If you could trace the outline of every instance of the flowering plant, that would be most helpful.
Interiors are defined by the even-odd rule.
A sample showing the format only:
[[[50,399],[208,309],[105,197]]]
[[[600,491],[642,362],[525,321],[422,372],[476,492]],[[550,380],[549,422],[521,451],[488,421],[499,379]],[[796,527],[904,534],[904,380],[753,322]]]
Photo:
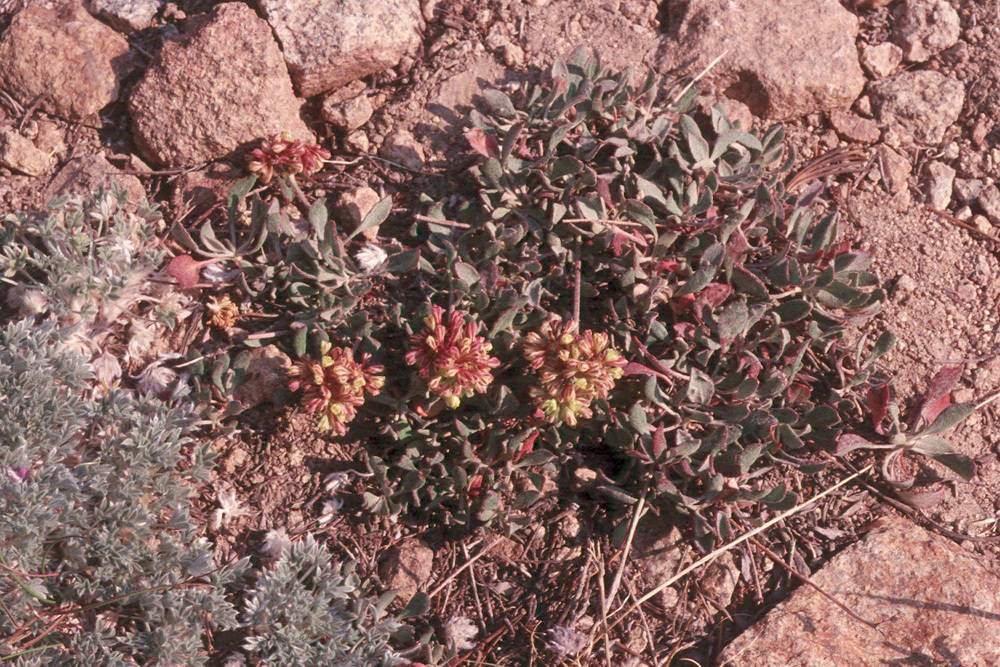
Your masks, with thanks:
[[[411,350],[406,356],[406,363],[419,366],[419,376],[426,380],[431,392],[443,398],[448,408],[457,408],[462,397],[470,397],[477,393],[484,393],[493,379],[491,370],[501,365],[499,359],[489,356],[493,346],[478,334],[479,324],[465,319],[462,313],[454,311],[448,316],[447,323],[443,322],[444,311],[441,307],[434,305],[431,314],[424,319],[425,330],[410,337]]]
[[[378,395],[386,379],[378,374],[384,370],[381,365],[367,363],[371,355],[363,354],[360,362],[355,361],[351,350],[339,347],[334,348],[328,341],[321,345],[322,355],[318,361],[306,356],[294,364],[289,372],[294,378],[289,384],[290,391],[304,390],[303,403],[306,410],[321,415],[318,425],[319,431],[331,430],[337,435],[346,435],[347,424],[355,418],[358,406],[364,405],[365,394]]]
[[[248,170],[259,177],[262,183],[269,184],[273,177],[284,178],[291,178],[300,173],[307,176],[314,174],[321,169],[324,160],[330,159],[331,153],[316,144],[309,144],[293,139],[290,133],[285,132],[273,136],[263,141],[261,147],[250,152],[252,158],[248,165]]]
[[[532,332],[527,335],[524,346],[526,359],[538,373],[539,384],[531,388],[530,393],[538,409],[538,415],[554,423],[564,422],[570,426],[575,426],[580,418],[589,418],[594,415],[590,404],[597,399],[606,399],[616,380],[622,377],[626,361],[616,349],[609,347],[609,335],[588,330],[578,335],[576,322],[563,322],[558,317],[544,323],[540,333]]]

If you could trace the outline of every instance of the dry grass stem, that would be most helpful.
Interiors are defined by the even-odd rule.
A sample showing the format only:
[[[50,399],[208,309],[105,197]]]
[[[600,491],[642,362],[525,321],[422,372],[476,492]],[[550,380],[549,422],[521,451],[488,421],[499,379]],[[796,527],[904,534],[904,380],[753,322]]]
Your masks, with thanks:
[[[714,59],[698,74],[676,95],[673,101],[673,104],[677,104],[691,88],[696,83],[705,76],[729,53],[729,49],[726,49]]]
[[[779,555],[755,538],[751,538],[750,542],[759,548],[776,564],[782,567],[798,580],[814,589],[856,620],[864,624],[880,633],[883,633],[875,624],[868,621],[849,608],[832,595],[793,568],[782,560]]]
[[[628,534],[624,545],[620,562],[615,577],[609,590],[608,596],[603,606],[603,610],[605,614],[609,611],[609,608],[613,601],[621,584],[622,578],[630,553],[634,537],[637,527],[639,521],[643,515],[646,497],[646,493],[644,490],[636,506],[630,525]]]
[[[433,598],[449,583],[458,576],[466,569],[470,567],[474,562],[482,557],[487,553],[503,539],[502,536],[495,539],[482,549],[474,556],[444,579],[432,590],[428,594],[429,598]]]
[[[619,618],[610,627],[614,627],[641,604],[651,599],[691,572],[713,561],[724,553],[745,542],[774,525],[810,506],[818,500],[830,494],[874,468],[874,464],[869,464],[867,467],[849,476],[805,502],[801,503],[766,522],[759,527],[743,535],[729,543],[709,553],[641,597],[624,611],[615,611]]]

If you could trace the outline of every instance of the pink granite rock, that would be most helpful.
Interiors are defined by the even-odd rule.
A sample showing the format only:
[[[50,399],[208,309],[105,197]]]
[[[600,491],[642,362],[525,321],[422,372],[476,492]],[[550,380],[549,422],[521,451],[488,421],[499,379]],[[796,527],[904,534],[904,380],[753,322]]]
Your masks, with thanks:
[[[16,15],[0,41],[0,83],[24,106],[30,106],[41,97],[40,109],[52,115],[71,120],[96,124],[96,112],[118,99],[120,78],[130,71],[129,45],[125,38],[87,13],[78,2],[71,0],[51,9],[38,4],[30,5]]]
[[[263,12],[281,44],[284,56],[297,88],[303,97],[310,97],[337,88],[362,77],[395,66],[403,56],[413,53],[421,43],[422,18],[419,0],[260,0]]]
[[[836,556],[810,580],[879,629],[874,629],[848,615],[813,588],[802,586],[726,648],[718,663],[729,667],[883,667],[887,665],[960,665],[964,667],[996,667],[1000,660],[1000,578],[981,564],[976,556],[944,538],[929,533],[905,520],[889,517],[863,539]]]
[[[178,41],[166,42],[159,56],[133,91],[128,102],[135,141],[143,156],[153,164],[165,166],[186,165],[223,157],[238,148],[247,148],[262,138],[288,130],[295,139],[313,142],[313,136],[299,115],[301,103],[295,96],[281,53],[268,25],[248,5],[235,2],[219,5],[211,13],[189,19],[185,32]]]

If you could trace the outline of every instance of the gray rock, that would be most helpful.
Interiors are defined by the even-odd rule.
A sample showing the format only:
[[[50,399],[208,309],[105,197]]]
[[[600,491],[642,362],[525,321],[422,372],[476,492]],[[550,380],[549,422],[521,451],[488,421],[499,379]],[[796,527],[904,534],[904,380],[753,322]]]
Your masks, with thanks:
[[[948,0],[907,0],[896,5],[893,40],[902,47],[904,58],[910,62],[923,62],[939,52],[956,44],[961,34],[960,18],[957,12]]]
[[[655,588],[675,575],[682,567],[686,561],[683,537],[677,528],[656,517],[647,517],[640,522],[639,529],[635,536],[633,558],[646,589]],[[659,596],[659,601],[666,609],[672,609],[679,603],[680,596],[676,586],[672,586],[663,590]]]
[[[906,146],[914,144],[935,145],[942,141],[946,131],[958,118],[964,104],[965,89],[962,83],[939,72],[930,70],[903,72],[892,77],[875,82],[871,85],[877,119],[884,131],[883,138],[886,144],[895,147]]]
[[[370,147],[370,141],[367,134],[363,131],[359,129],[352,132],[345,137],[343,141],[344,149],[354,154],[367,154]]]
[[[967,179],[955,178],[953,185],[954,193],[960,202],[972,204],[976,202],[984,186],[983,179]]]
[[[897,194],[907,191],[911,167],[909,159],[886,146],[880,146],[878,155],[886,187],[890,193]]]
[[[51,9],[35,3],[16,14],[0,42],[0,82],[17,101],[26,107],[43,97],[39,108],[47,113],[64,119],[96,124],[95,116],[98,111],[118,98],[121,78],[131,71],[128,42],[123,36],[88,14],[78,2],[71,0]]]
[[[1000,189],[995,185],[991,185],[982,189],[978,198],[978,204],[985,214],[993,224],[1000,224]]]
[[[421,43],[422,18],[419,0],[261,0],[261,6],[267,20],[281,44],[285,59],[299,93],[304,97],[310,97],[339,87],[352,81],[397,65],[403,56],[415,52]]]
[[[292,365],[291,358],[273,345],[257,348],[250,352],[250,362],[243,377],[241,384],[234,390],[233,397],[242,404],[244,408],[249,408],[269,402],[277,391],[287,387],[290,377],[288,372]]]
[[[341,219],[347,223],[344,231],[350,232],[357,228],[372,209],[381,199],[378,193],[372,188],[365,186],[360,186],[348,190],[341,194],[337,202],[335,211]],[[370,242],[378,236],[378,227],[366,230],[363,234]]]
[[[972,219],[973,226],[981,233],[989,237],[993,238],[994,229],[987,218],[981,215],[975,215]]]
[[[845,140],[863,143],[873,143],[878,141],[880,137],[880,132],[876,123],[870,119],[866,119],[852,113],[840,110],[831,110],[829,114],[830,123],[838,135]]]
[[[189,19],[184,33],[178,41],[166,41],[157,59],[134,89],[128,101],[134,139],[142,155],[153,164],[164,166],[186,165],[220,158],[239,148],[246,148],[260,139],[286,131],[300,141],[314,141],[313,136],[299,115],[301,103],[295,96],[281,53],[268,25],[247,5],[235,2],[218,5],[212,12]]]
[[[333,95],[324,99],[321,109],[321,118],[343,132],[350,132],[363,126],[371,117],[374,112],[374,107],[370,98],[363,93],[357,96],[342,101]]]
[[[862,44],[860,48],[860,63],[874,78],[883,78],[894,73],[902,61],[903,55],[902,49],[896,45],[888,42],[877,45]]]
[[[29,176],[37,177],[45,173],[52,165],[53,160],[48,154],[40,150],[29,140],[14,130],[0,131],[0,165]]]
[[[814,112],[850,107],[864,87],[865,78],[858,61],[855,42],[858,32],[858,19],[835,0],[744,0],[736,12],[730,3],[713,0],[691,0],[685,3],[670,3],[680,8],[666,26],[667,37],[657,56],[657,69],[663,73],[678,68],[697,74],[720,54],[727,53],[707,75],[708,80],[727,97],[743,101],[759,118],[786,119]]]
[[[933,208],[943,210],[947,208],[952,198],[953,183],[956,173],[955,169],[944,163],[937,161],[932,161],[926,165],[925,178],[927,190],[927,203]]]
[[[414,595],[425,587],[432,573],[434,557],[434,551],[417,539],[409,538],[390,548],[379,568],[380,576],[389,589],[397,591],[399,600],[405,605]]]
[[[91,154],[72,159],[60,169],[44,191],[44,198],[48,200],[67,194],[84,196],[99,189],[109,190],[114,182],[127,192],[129,201],[134,204],[146,196],[142,183],[136,176],[121,173],[100,154]]]
[[[125,33],[142,30],[150,26],[154,17],[163,5],[163,0],[85,0],[87,9],[92,13],[106,19],[113,27]]]
[[[425,156],[423,147],[409,131],[401,129],[397,129],[388,136],[379,151],[379,155],[386,159],[399,164],[412,171],[420,171],[423,167]]]
[[[813,588],[803,586],[725,649],[718,663],[734,667],[822,667],[935,664],[992,667],[1000,663],[1000,579],[980,564],[975,556],[947,540],[897,518],[884,518],[862,541],[843,550],[810,580],[868,622],[877,624],[878,631],[849,616]]]

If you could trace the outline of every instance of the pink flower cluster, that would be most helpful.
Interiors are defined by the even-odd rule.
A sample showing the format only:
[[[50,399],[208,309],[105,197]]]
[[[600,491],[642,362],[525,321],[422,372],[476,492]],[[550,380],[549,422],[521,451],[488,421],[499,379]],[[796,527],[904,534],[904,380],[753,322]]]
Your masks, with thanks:
[[[622,377],[626,361],[617,350],[609,347],[609,335],[588,330],[580,334],[576,333],[576,324],[572,322],[563,323],[560,319],[552,319],[544,324],[540,333],[529,333],[524,344],[525,355],[530,364],[538,373],[539,385],[531,388],[530,393],[538,409],[538,415],[554,423],[564,422],[574,427],[580,418],[593,417],[592,400],[606,398],[618,378]]]
[[[322,148],[317,144],[307,144],[294,139],[286,132],[263,141],[261,147],[251,151],[251,159],[248,166],[250,172],[258,175],[262,183],[268,184],[274,176],[281,177],[295,176],[300,173],[307,176],[314,174],[321,169],[323,162],[331,157],[330,152]]]
[[[456,311],[451,313],[446,324],[443,320],[444,310],[438,306],[433,306],[431,315],[425,318],[425,328],[422,332],[412,335],[410,340],[411,350],[405,357],[408,364],[417,365],[420,376],[425,379],[431,392],[442,397],[448,407],[455,408],[460,404],[461,398],[484,392],[493,379],[491,370],[501,365],[498,359],[489,355],[493,346],[478,334],[479,324],[471,321],[466,322],[464,314]]]
[[[346,434],[347,424],[355,418],[358,407],[364,403],[365,395],[378,395],[386,379],[378,374],[385,369],[380,365],[368,364],[370,356],[366,354],[362,356],[360,363],[354,360],[352,351],[344,348],[333,348],[330,343],[324,343],[320,360],[316,361],[307,356],[294,364],[289,372],[294,378],[289,384],[289,389],[293,391],[304,390],[303,399],[305,410],[321,414],[318,426],[320,431],[331,430],[338,436]]]

